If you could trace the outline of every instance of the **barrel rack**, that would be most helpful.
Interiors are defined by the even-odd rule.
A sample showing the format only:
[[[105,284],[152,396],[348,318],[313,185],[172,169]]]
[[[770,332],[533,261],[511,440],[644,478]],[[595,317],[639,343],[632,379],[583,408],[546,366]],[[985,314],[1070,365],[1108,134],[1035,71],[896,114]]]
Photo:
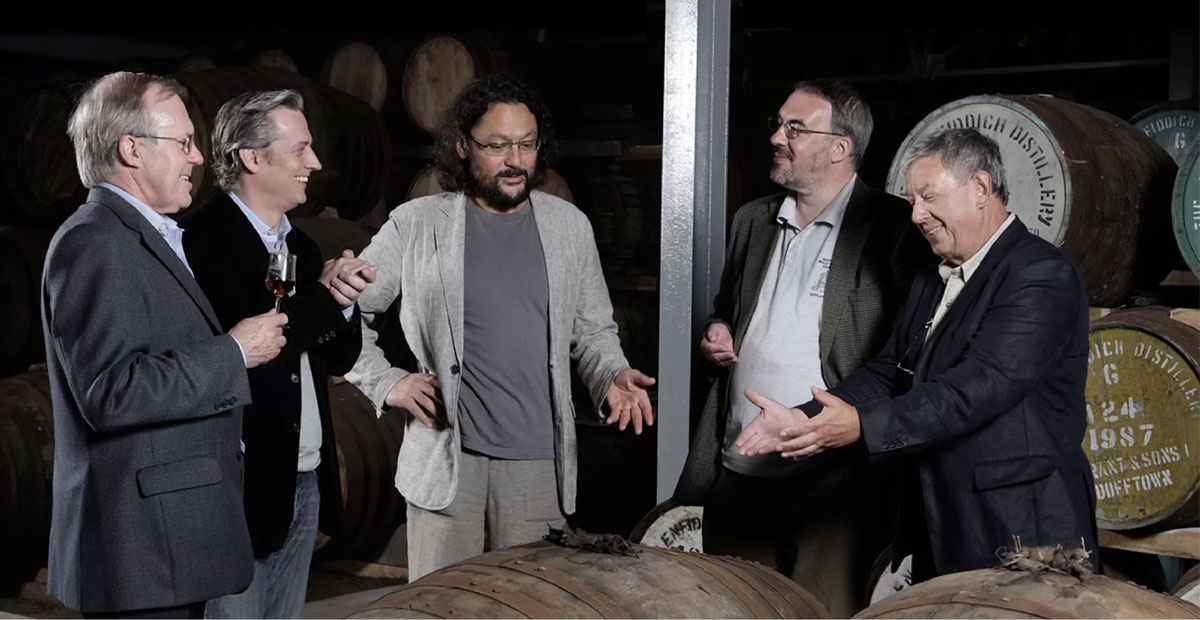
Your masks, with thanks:
[[[1102,548],[1109,548],[1200,560],[1200,526],[1168,530],[1143,536],[1133,536],[1112,530],[1099,530],[1099,543]]]

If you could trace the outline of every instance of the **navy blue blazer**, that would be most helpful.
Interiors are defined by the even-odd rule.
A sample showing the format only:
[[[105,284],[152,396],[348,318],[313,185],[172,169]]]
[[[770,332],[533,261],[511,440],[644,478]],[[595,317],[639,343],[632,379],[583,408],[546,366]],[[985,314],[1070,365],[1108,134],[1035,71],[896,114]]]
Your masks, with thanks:
[[[863,443],[873,460],[907,454],[917,467],[923,515],[937,575],[994,566],[998,547],[1012,548],[1017,535],[1024,546],[1060,544],[1097,551],[1094,482],[1082,444],[1086,428],[1085,395],[1088,342],[1087,292],[1075,265],[1061,250],[1032,234],[1017,220],[998,238],[953,305],[925,340],[926,327],[945,288],[935,267],[918,272],[895,332],[878,356],[830,391],[858,408]]]

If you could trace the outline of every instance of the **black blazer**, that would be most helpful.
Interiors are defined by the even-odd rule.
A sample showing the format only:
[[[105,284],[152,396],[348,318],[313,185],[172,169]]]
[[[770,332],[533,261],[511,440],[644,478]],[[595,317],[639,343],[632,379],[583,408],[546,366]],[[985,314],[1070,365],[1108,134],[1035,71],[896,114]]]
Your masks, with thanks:
[[[873,189],[858,178],[848,203],[834,250],[823,302],[819,346],[822,374],[827,385],[834,385],[867,362],[881,348],[894,324],[917,266],[933,261],[929,248],[910,221],[911,207],[902,199]],[[764,275],[781,230],[775,219],[786,192],[753,201],[741,207],[733,219],[721,283],[709,322],[721,321],[730,325],[735,351],[739,351],[756,307]],[[700,504],[719,472],[722,442],[726,424],[730,370],[724,370],[710,385],[692,441],[687,460],[674,494],[675,500],[685,504]]]
[[[284,332],[288,343],[277,358],[248,372],[253,403],[245,407],[242,438],[245,444],[245,509],[255,556],[261,558],[280,548],[288,533],[293,513],[301,412],[300,353],[307,351],[313,375],[322,431],[321,463],[317,470],[321,497],[320,526],[323,532],[335,536],[340,533],[342,505],[336,450],[328,396],[328,376],[347,373],[356,360],[362,343],[358,310],[348,322],[328,290],[317,282],[324,262],[314,241],[294,226],[286,240],[290,252],[298,256],[296,294],[284,299],[281,309],[290,317]],[[264,284],[268,252],[259,234],[228,195],[221,192],[183,219],[185,251],[196,278],[226,331],[243,318],[271,310],[275,301]]]
[[[923,512],[911,521],[926,524],[936,574],[995,566],[998,547],[1013,548],[1015,535],[1024,546],[1060,544],[1071,549],[1085,543],[1098,567],[1094,486],[1090,466],[1081,446],[1086,429],[1085,396],[1088,342],[1087,292],[1075,266],[1061,250],[1033,235],[1017,220],[1000,236],[926,342],[924,330],[945,287],[935,267],[917,274],[896,331],[878,357],[830,391],[858,408],[864,445],[874,459],[907,453],[917,464]],[[915,372],[911,375],[897,368],[897,364]]]

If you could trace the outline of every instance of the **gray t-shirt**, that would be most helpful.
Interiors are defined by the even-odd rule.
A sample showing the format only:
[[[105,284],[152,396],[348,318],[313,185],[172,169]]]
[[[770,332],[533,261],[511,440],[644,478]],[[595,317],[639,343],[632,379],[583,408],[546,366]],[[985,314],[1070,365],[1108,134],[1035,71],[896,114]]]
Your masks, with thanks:
[[[464,345],[459,406],[462,444],[465,449],[501,459],[554,459],[553,422],[549,376],[548,285],[545,258],[531,207],[512,214],[493,214],[469,200],[466,209],[464,291]]]

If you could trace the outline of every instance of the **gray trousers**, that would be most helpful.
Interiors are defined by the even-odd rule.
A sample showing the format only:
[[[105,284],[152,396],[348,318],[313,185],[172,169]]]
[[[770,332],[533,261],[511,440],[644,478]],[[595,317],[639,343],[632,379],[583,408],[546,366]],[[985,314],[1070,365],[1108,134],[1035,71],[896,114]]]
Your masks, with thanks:
[[[457,491],[450,505],[439,511],[431,511],[407,504],[408,565],[410,582],[447,565],[494,550],[540,540],[551,526],[561,528],[565,520],[560,508],[554,460],[502,460],[463,451],[461,455]]]

